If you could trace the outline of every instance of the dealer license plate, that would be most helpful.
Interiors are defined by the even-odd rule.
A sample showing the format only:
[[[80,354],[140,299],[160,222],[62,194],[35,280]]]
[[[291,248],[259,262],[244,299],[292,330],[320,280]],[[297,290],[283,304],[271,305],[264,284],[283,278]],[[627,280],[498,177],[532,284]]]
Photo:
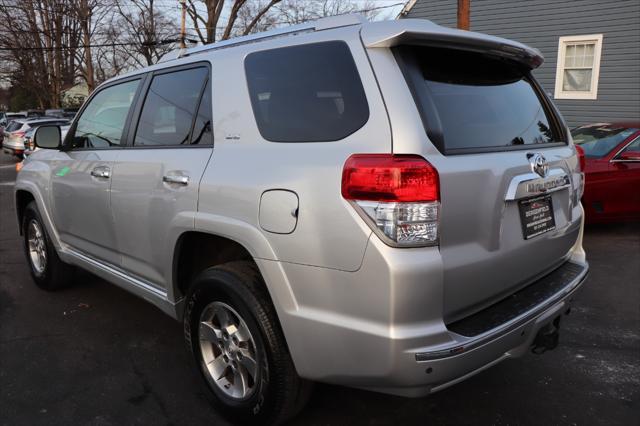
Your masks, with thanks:
[[[545,195],[519,201],[519,208],[524,239],[526,240],[530,239],[555,229],[556,228],[551,195]]]

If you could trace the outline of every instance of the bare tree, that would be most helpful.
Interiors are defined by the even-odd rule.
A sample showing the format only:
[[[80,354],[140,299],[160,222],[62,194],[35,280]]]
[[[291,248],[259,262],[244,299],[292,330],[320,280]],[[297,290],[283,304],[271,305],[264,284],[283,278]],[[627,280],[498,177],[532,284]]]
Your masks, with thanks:
[[[189,0],[188,12],[195,26],[193,29],[202,43],[208,43],[229,38],[268,30],[278,26],[293,25],[325,17],[358,12],[371,20],[378,16],[379,10],[373,1],[369,0],[363,2],[351,0],[254,0],[247,1],[239,0],[233,1],[232,6],[225,6],[224,0]]]
[[[232,33],[232,36],[239,36],[251,33],[263,32],[278,26],[279,15],[276,7],[269,9],[264,9],[270,0],[255,0],[248,3],[242,8],[239,11],[237,19],[235,23],[235,28]],[[254,23],[254,21],[259,12],[265,10],[267,11]]]
[[[5,46],[8,52],[5,58],[10,64],[6,67],[11,83],[34,95],[40,107],[50,106],[57,107],[61,104],[61,94],[64,87],[73,83],[77,66],[76,60],[70,60],[64,52],[68,47],[77,45],[80,34],[80,28],[66,0],[1,0],[0,5],[0,19],[8,24],[0,32],[0,45]]]
[[[175,41],[179,30],[174,22],[155,6],[155,0],[129,0],[125,3],[121,0],[116,0],[115,4],[119,17],[116,24],[123,34],[121,41],[125,44],[131,44],[124,49],[120,49],[121,53],[130,52],[130,59],[139,66],[146,66],[154,64],[166,53],[172,49],[170,41]]]
[[[373,1],[369,0],[362,2],[357,2],[350,0],[285,0],[276,7],[279,24],[284,24],[293,25],[326,17],[354,13],[360,13],[368,19],[373,20],[378,16],[379,10]]]
[[[199,39],[203,44],[212,43],[218,40],[224,40],[238,34],[236,24],[241,22],[243,27],[239,34],[249,34],[265,16],[270,9],[283,0],[269,0],[263,2],[259,0],[232,0],[229,4],[222,0],[188,0],[187,12],[194,26],[193,28]],[[246,9],[252,10],[249,14]]]
[[[116,25],[106,25],[100,35],[100,47],[94,48],[95,54],[94,70],[96,83],[100,83],[110,78],[118,75],[134,66],[131,59],[131,52],[129,52],[120,45],[120,34]]]
[[[35,99],[34,103],[41,107],[60,107],[64,91],[82,81],[86,82],[89,91],[93,90],[99,83],[128,69],[154,64],[166,53],[178,44],[177,14],[170,13],[168,0],[0,0],[0,22],[11,23],[0,27],[0,82],[15,89],[10,93],[19,93],[22,99]],[[187,0],[187,11],[193,26],[190,31],[201,43],[209,43],[289,24],[295,24],[328,16],[363,11],[371,19],[377,14],[374,1],[338,0]],[[179,3],[175,1],[176,11]]]
[[[98,38],[99,32],[105,28],[105,20],[109,17],[113,10],[111,4],[108,0],[78,0],[70,2],[71,8],[76,17],[81,29],[82,39],[82,48],[77,52],[80,56],[77,59],[81,69],[81,77],[85,80],[89,92],[93,91],[97,84],[94,68],[94,49],[92,45]]]

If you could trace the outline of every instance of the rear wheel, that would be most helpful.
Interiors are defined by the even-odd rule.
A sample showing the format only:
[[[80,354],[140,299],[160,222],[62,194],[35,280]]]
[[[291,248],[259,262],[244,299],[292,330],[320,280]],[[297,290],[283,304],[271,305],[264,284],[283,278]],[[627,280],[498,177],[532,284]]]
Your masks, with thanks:
[[[259,272],[252,262],[239,261],[207,269],[194,280],[187,297],[184,320],[185,340],[199,376],[209,398],[215,407],[226,417],[233,421],[245,423],[279,423],[295,415],[306,401],[310,384],[298,378],[272,304],[264,288]]]
[[[25,209],[22,225],[24,240],[24,249],[27,260],[29,264],[32,277],[37,286],[43,289],[51,291],[70,285],[73,278],[73,268],[60,260],[44,226],[35,202],[31,201]]]

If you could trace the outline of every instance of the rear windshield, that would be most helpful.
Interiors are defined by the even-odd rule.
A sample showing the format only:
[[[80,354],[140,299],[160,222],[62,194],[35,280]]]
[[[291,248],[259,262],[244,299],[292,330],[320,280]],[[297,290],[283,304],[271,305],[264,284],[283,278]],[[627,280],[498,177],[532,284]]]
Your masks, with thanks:
[[[12,132],[20,129],[23,125],[23,123],[18,121],[11,121],[8,125],[6,129],[7,132]]]
[[[571,132],[575,144],[580,145],[583,149],[587,158],[601,158],[607,155],[626,139],[639,130],[636,128],[618,127],[607,125],[590,125],[576,128]]]
[[[527,72],[514,64],[497,58],[488,57],[478,53],[438,48],[418,46],[401,48],[398,53],[405,69],[405,74],[413,72],[413,91],[420,108],[430,137],[441,151],[448,153],[472,151],[494,151],[526,145],[554,143],[562,141],[562,137],[553,121],[553,117],[541,99],[541,95]]]

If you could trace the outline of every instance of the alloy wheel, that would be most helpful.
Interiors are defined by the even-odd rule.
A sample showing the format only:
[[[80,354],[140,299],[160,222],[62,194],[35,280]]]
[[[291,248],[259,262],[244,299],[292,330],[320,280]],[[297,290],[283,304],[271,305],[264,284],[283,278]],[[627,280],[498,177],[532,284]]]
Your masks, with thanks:
[[[249,398],[256,389],[260,367],[257,361],[256,345],[253,337],[245,322],[237,312],[227,304],[220,302],[212,302],[204,308],[200,317],[198,336],[204,371],[209,382],[220,390],[228,397],[239,400]]]
[[[45,240],[43,231],[40,225],[36,220],[32,219],[29,224],[27,234],[29,255],[32,266],[37,275],[43,274],[46,268],[47,262],[46,242]]]

